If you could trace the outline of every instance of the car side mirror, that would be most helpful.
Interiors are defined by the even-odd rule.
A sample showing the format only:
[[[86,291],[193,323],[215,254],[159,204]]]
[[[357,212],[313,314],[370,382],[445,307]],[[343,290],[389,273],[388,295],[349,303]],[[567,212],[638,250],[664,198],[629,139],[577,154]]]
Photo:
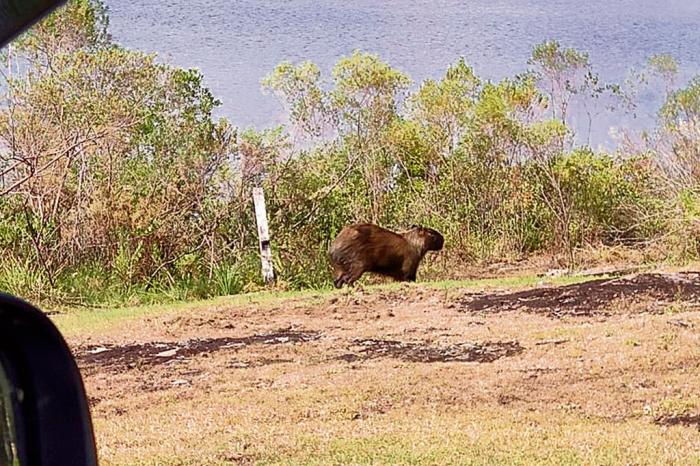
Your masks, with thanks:
[[[65,341],[53,323],[44,313],[27,303],[11,296],[0,293],[0,465],[21,466],[97,466],[97,457],[92,423],[83,383],[76,363]]]
[[[3,46],[23,31],[41,19],[58,6],[64,4],[67,0],[0,0],[0,46]]]
[[[28,304],[8,295],[0,293],[0,466],[88,466],[97,465],[95,442],[86,396],[77,366],[69,349],[55,326],[42,312]],[[0,48],[24,31],[67,0],[0,0]]]

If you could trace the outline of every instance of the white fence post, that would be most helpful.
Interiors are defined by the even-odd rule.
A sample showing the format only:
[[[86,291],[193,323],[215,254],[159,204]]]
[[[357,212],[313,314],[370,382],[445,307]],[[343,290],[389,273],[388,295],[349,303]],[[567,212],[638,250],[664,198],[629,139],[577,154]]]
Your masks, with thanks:
[[[253,189],[253,196],[256,218],[262,267],[262,274],[266,284],[273,284],[275,280],[274,268],[273,267],[268,224],[266,210],[263,188],[257,187]]]

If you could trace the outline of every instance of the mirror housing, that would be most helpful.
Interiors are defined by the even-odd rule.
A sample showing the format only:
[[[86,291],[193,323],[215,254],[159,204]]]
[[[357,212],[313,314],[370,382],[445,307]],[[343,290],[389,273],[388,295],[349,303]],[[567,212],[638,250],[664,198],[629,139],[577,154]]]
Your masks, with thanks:
[[[37,22],[57,7],[65,3],[67,0],[0,0],[0,46],[3,46],[18,35],[24,30]]]
[[[76,363],[65,341],[51,320],[42,312],[29,304],[14,297],[0,293],[0,360],[9,381],[10,391],[9,396],[14,413],[16,448],[20,466],[97,466],[97,459],[93,428],[83,383]]]
[[[21,466],[89,466],[98,465],[91,419],[83,384],[76,364],[68,347],[53,323],[40,311],[27,303],[0,292],[0,372],[3,377],[0,389],[9,393],[3,393],[3,408],[9,410],[11,425],[1,424],[2,429],[12,428],[14,432],[3,432],[3,441],[11,442],[13,461]],[[67,0],[0,0],[0,47],[5,46],[13,39]]]

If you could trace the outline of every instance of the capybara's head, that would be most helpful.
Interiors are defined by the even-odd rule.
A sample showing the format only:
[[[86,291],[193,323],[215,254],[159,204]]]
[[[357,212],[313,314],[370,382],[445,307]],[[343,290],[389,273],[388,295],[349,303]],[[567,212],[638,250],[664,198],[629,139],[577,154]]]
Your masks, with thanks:
[[[425,251],[439,251],[443,248],[444,244],[444,237],[436,230],[418,225],[412,225],[411,230],[413,232],[419,236],[423,242]]]

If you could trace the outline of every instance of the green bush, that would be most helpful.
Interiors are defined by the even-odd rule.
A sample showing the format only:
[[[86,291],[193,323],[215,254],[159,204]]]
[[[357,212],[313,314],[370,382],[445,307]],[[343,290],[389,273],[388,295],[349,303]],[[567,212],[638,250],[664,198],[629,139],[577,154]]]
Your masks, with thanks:
[[[281,63],[262,83],[279,98],[289,115],[290,127],[239,131],[223,119],[215,122],[213,113],[218,104],[198,72],[160,64],[155,57],[119,47],[108,39],[106,10],[99,0],[70,0],[68,7],[49,18],[21,40],[12,54],[27,63],[24,72],[4,77],[6,106],[0,107],[0,143],[14,150],[0,152],[0,289],[41,301],[95,304],[191,299],[239,293],[262,286],[256,227],[251,195],[254,186],[265,190],[275,267],[280,286],[294,289],[331,287],[327,246],[349,222],[373,222],[398,231],[418,223],[440,230],[447,243],[431,273],[443,266],[510,260],[543,253],[566,254],[570,265],[575,265],[575,250],[583,246],[614,245],[644,248],[654,243],[667,257],[700,258],[700,195],[698,189],[700,77],[678,92],[668,89],[658,128],[644,138],[654,144],[632,152],[621,145],[614,155],[579,146],[568,122],[569,102],[586,100],[587,115],[592,118],[591,106],[609,104],[610,95],[629,103],[620,86],[603,85],[590,64],[588,55],[550,41],[535,47],[528,73],[497,82],[481,81],[461,58],[439,80],[426,80],[410,93],[410,78],[375,55],[356,51],[338,61],[327,83],[314,63]],[[670,84],[678,70],[670,58],[655,59],[649,65]]]

